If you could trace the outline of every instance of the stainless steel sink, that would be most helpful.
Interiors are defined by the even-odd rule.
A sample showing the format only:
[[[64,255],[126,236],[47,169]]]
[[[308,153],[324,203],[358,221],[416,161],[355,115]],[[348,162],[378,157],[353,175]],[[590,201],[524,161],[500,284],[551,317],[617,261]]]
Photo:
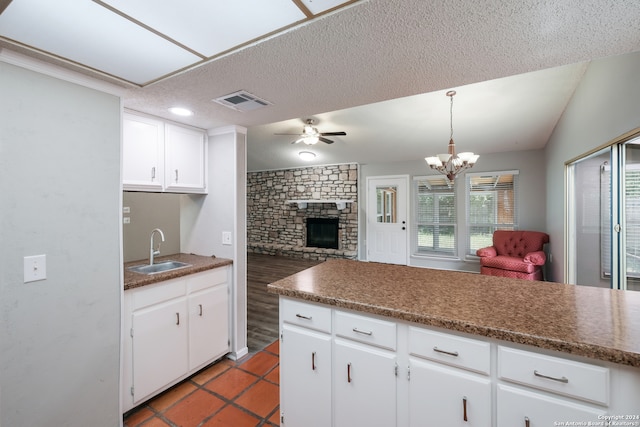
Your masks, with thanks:
[[[153,274],[170,271],[187,267],[191,266],[191,264],[170,260],[165,261],[152,264],[147,264],[128,267],[128,270],[134,272],[148,275]]]

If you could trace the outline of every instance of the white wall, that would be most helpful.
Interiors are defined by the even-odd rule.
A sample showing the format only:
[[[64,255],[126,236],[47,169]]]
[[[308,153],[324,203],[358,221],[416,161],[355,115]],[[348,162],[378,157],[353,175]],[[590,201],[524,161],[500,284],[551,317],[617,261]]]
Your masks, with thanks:
[[[518,212],[520,229],[545,231],[546,227],[545,220],[545,199],[544,150],[539,150],[486,154],[481,154],[477,164],[469,171],[474,172],[481,172],[509,170],[519,170]],[[360,168],[361,174],[359,182],[365,183],[367,177],[373,176],[396,175],[424,176],[434,174],[423,159],[416,159],[416,161],[378,164],[363,164]],[[448,260],[411,256],[409,260],[409,265],[415,266],[468,271],[479,271],[479,265],[478,261]],[[366,259],[366,202],[367,192],[365,187],[361,185],[359,197],[359,259]],[[465,227],[465,204],[458,203],[458,227]],[[465,190],[463,174],[456,185],[456,194],[459,199],[463,199]],[[411,197],[411,189],[408,196]]]
[[[633,129],[640,127],[640,51],[630,54],[597,60],[590,64],[573,96],[555,129],[545,149],[546,166],[546,226],[551,239],[550,246],[554,261],[551,265],[550,280],[564,282],[565,247],[564,242],[564,208],[565,197],[564,186],[565,162],[600,146]]]
[[[181,251],[208,256],[212,255],[233,260],[233,287],[231,296],[233,308],[232,329],[232,350],[235,357],[240,357],[247,353],[246,330],[246,164],[246,129],[235,126],[208,131],[208,165],[209,173],[207,197],[184,195],[181,200]],[[231,232],[232,245],[222,245],[222,231]]]
[[[120,348],[120,307],[122,288],[120,221],[121,192],[120,175],[120,123],[121,109],[119,97],[57,79],[0,61],[0,316],[0,424],[4,426],[117,426],[122,422],[119,408]],[[46,280],[23,284],[23,256],[46,254]]]

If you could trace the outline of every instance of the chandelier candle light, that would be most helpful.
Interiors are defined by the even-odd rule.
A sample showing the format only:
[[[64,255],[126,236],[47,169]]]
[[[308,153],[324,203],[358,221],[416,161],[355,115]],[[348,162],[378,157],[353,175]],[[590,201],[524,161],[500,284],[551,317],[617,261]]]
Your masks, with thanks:
[[[455,145],[453,138],[453,96],[456,95],[456,91],[451,90],[446,93],[446,96],[449,96],[451,100],[450,111],[450,127],[451,131],[450,135],[450,139],[448,147],[448,154],[439,154],[436,156],[428,157],[424,158],[432,170],[433,169],[447,176],[450,182],[453,182],[458,173],[472,167],[480,156],[470,152],[463,152],[459,154],[456,154]]]

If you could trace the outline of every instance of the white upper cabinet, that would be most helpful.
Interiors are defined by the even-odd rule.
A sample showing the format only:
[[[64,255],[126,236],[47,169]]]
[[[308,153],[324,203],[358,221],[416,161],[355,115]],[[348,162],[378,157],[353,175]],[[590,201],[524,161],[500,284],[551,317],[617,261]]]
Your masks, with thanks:
[[[165,188],[167,191],[182,192],[203,192],[205,188],[205,161],[204,156],[205,136],[203,132],[170,124],[165,124]]]
[[[125,189],[134,190],[163,191],[164,169],[164,125],[161,121],[145,117],[125,114],[123,122],[123,184]]]
[[[206,145],[206,136],[204,131],[163,122],[161,120],[135,114],[125,113],[123,120],[123,189],[131,191],[190,193],[206,194],[206,186],[207,182],[205,161]]]

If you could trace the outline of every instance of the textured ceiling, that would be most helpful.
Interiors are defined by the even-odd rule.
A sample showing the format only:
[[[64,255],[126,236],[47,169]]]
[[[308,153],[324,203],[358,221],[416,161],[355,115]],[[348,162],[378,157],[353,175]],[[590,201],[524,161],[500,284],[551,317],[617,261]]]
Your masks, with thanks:
[[[444,151],[449,133],[448,100],[443,93],[452,87],[458,90],[454,106],[455,139],[459,150],[482,153],[543,147],[590,59],[640,51],[640,3],[636,0],[556,0],[488,1],[360,0],[346,7],[301,24],[176,75],[141,88],[128,87],[123,102],[127,108],[175,120],[166,109],[178,105],[193,109],[196,115],[178,121],[206,129],[233,124],[249,127],[248,166],[250,170],[290,167],[303,164],[293,156],[301,147],[289,144],[294,138],[273,136],[273,132],[291,132],[301,128],[303,118],[317,118],[319,131],[347,131],[346,137],[334,137],[334,145],[317,144],[318,164],[346,161],[371,162],[413,159]],[[212,99],[243,89],[274,104],[266,108],[244,113],[213,103]]]

